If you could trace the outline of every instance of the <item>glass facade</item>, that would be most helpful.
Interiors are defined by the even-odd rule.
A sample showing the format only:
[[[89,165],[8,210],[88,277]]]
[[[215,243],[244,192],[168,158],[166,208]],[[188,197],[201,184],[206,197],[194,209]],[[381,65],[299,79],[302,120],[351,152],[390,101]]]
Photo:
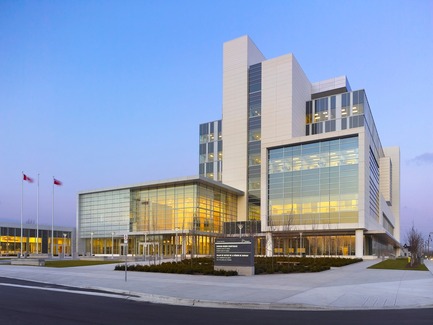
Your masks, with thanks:
[[[157,188],[131,189],[131,210],[130,231],[135,232],[154,232],[179,229],[180,232],[189,231],[216,234],[222,233],[224,222],[235,221],[237,208],[236,209],[237,196],[211,186],[192,184],[186,184],[174,186],[162,186]]]
[[[307,225],[348,223],[358,223],[358,136],[345,138],[340,138],[317,142],[269,149],[268,158],[268,226]]]
[[[222,160],[223,156],[222,147],[222,120],[215,121],[201,124],[200,127],[199,159],[199,175],[217,181],[222,181]]]
[[[83,194],[79,196],[79,234],[80,238],[89,238],[92,236],[96,238],[105,237],[111,237],[112,232],[125,233],[129,231],[130,205],[130,189],[118,189],[120,190],[115,190]]]
[[[355,256],[355,235],[335,235],[331,234],[309,235],[304,236],[300,233],[298,233],[289,237],[277,236],[273,239],[274,255],[282,255],[287,256],[294,255],[323,256]]]
[[[248,77],[248,148],[248,220],[260,220],[260,197],[261,193],[260,188],[261,158],[261,86],[262,68],[261,63],[249,66]]]
[[[219,236],[223,233],[224,223],[236,221],[237,215],[237,195],[241,195],[214,184],[197,179],[189,181],[180,181],[173,183],[161,183],[139,187],[99,192],[80,194],[79,200],[80,204],[79,231],[80,237],[86,239],[84,250],[93,254],[120,254],[122,250],[123,234],[129,234],[128,253],[140,255],[144,253],[144,249],[156,250],[152,253],[159,255],[172,255],[176,252],[186,254],[212,254],[214,237]],[[147,247],[152,244],[152,248]]]
[[[332,132],[338,130],[353,129],[351,128],[363,127],[365,124],[365,112],[371,115],[367,99],[364,90],[359,90],[357,91],[349,92],[321,98],[306,102],[306,135],[311,135]]]
[[[23,235],[21,238],[21,229],[20,225],[0,225],[0,255],[7,256],[17,255],[21,253],[21,239],[22,241],[22,250],[23,254],[46,254],[50,253],[52,237],[52,232],[51,227],[41,226],[36,231],[36,225],[26,225],[23,229]],[[53,242],[54,251],[53,255],[58,255],[64,253],[70,256],[71,252],[71,246],[73,231],[70,227],[63,229],[55,229],[54,232],[54,244]]]

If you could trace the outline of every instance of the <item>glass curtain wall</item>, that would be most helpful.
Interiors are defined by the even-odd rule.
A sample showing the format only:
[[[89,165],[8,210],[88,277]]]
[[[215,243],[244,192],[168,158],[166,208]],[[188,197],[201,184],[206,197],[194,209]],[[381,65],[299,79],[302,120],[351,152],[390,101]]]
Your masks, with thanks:
[[[80,235],[86,239],[85,249],[86,253],[97,254],[123,254],[123,234],[129,233],[128,244],[128,254],[155,254],[164,256],[178,254],[211,254],[214,237],[223,234],[223,223],[236,221],[237,213],[237,195],[215,186],[199,182],[177,183],[179,184],[161,184],[154,186],[85,194],[80,197],[81,206]]]
[[[190,184],[171,187],[163,187],[152,189],[133,190],[131,194],[131,232],[154,232],[178,229],[179,232],[192,231],[210,233],[222,233],[223,229],[223,223],[236,220],[236,195],[228,193],[222,190],[203,185]]]
[[[300,225],[311,225],[313,229],[319,224],[358,223],[358,138],[355,136],[292,146],[270,149],[268,153],[269,164],[268,175],[268,227]]]
[[[298,255],[317,256],[355,256],[355,235],[306,235],[306,236],[301,233],[297,233],[290,236],[276,235],[274,239],[274,255],[294,256]]]
[[[222,120],[221,120],[200,124],[199,163],[199,175],[217,181],[222,181],[222,159],[223,155],[222,150]]]
[[[38,253],[42,254],[46,254],[50,253],[52,236],[51,230],[45,229],[39,229],[39,234],[36,233],[36,229],[27,229],[23,228],[22,247],[23,254],[34,254]],[[21,229],[13,227],[0,227],[0,255],[4,255],[9,256],[21,254]],[[70,256],[71,252],[71,231],[62,231],[54,230],[54,255],[58,255],[64,253]]]
[[[261,86],[262,68],[261,63],[249,66],[248,77],[249,92],[248,97],[248,178],[248,220],[260,220],[260,184],[261,162],[261,93]]]
[[[213,237],[222,234],[224,222],[236,221],[237,205],[237,196],[217,188],[200,184],[186,184],[181,185],[163,187],[151,189],[132,190],[131,201],[132,214],[131,231],[136,232],[146,232],[148,236],[141,236],[140,240],[158,241],[162,255],[169,255],[174,254],[177,239],[178,250],[182,245],[186,254],[212,254]],[[163,236],[160,232],[172,232]]]

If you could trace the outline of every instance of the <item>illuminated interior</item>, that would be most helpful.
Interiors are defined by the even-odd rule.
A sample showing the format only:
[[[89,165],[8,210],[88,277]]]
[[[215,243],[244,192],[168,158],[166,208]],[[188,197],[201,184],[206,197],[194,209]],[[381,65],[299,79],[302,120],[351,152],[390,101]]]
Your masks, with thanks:
[[[269,226],[330,224],[347,223],[358,223],[358,137],[351,137],[273,149],[269,150],[268,181],[268,200]]]
[[[23,236],[21,237],[21,227],[1,226],[0,229],[0,254],[3,255],[15,256],[23,252],[23,254],[50,254],[52,235],[51,229],[39,229],[39,233],[37,237],[36,229],[33,229],[34,225],[33,224],[31,229],[23,227]],[[64,253],[70,256],[71,252],[71,241],[72,231],[64,231],[54,230],[54,255],[58,255]],[[21,247],[21,240],[22,242],[22,250]]]
[[[149,243],[157,243],[157,248],[150,248],[158,250],[158,254],[167,255],[174,254],[177,236],[178,250],[186,254],[210,254],[214,237],[223,233],[223,223],[236,221],[237,213],[237,195],[221,188],[207,183],[189,182],[181,182],[174,184],[160,184],[153,186],[85,194],[80,196],[81,221],[80,234],[86,238],[86,251],[95,254],[120,254],[123,240],[123,233],[129,233],[132,237],[128,245],[129,254],[143,254],[143,246]],[[113,209],[118,212],[113,214]]]

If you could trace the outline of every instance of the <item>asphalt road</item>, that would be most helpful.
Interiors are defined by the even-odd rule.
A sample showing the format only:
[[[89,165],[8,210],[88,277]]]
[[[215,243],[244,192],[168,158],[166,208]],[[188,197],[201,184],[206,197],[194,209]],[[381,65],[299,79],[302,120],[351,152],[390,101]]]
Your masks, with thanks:
[[[180,324],[184,325],[195,324],[205,325],[238,324],[259,325],[276,324],[301,324],[305,325],[314,323],[323,325],[332,324],[370,324],[391,325],[408,324],[412,325],[433,323],[433,309],[385,310],[333,311],[290,311],[226,309],[187,307],[147,303],[131,300],[129,296],[113,294],[96,290],[83,290],[47,284],[40,284],[32,282],[0,278],[0,324],[42,324],[46,325],[89,324]]]

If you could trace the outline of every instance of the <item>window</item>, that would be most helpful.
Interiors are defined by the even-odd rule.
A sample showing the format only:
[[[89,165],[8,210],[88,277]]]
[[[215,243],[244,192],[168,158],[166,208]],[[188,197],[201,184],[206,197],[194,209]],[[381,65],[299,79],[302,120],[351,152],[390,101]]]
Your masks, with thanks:
[[[346,117],[350,115],[350,93],[345,93],[340,97],[342,98],[341,113],[342,118]]]
[[[315,108],[314,113],[315,111],[314,118],[314,122],[324,121],[329,119],[328,112],[328,97],[324,98],[323,98],[315,100]]]
[[[313,119],[312,106],[312,101],[307,101],[306,104],[306,123],[309,124],[313,122],[312,117]]]
[[[325,124],[325,132],[331,132],[336,130],[336,121],[334,120],[330,120],[332,121],[326,121]]]
[[[364,98],[365,94],[363,90],[358,90],[360,91],[354,91],[353,94],[353,104],[352,111],[353,115],[357,115],[365,113],[364,112]]]
[[[249,158],[249,166],[260,165],[261,163],[261,161],[260,154],[256,154],[254,155],[250,155]]]
[[[254,129],[249,131],[249,141],[257,141],[261,140],[261,129]]]

